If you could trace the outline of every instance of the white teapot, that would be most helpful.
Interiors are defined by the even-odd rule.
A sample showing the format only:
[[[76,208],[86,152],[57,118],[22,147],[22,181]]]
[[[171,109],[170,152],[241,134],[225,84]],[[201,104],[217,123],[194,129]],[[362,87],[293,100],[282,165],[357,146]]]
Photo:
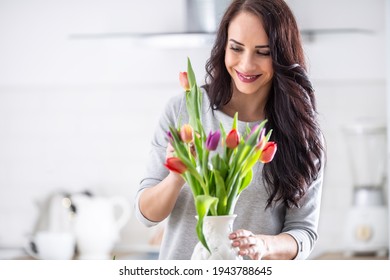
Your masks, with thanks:
[[[119,239],[120,235],[120,231],[128,221],[130,217],[130,205],[126,199],[118,196],[112,197],[99,197],[83,195],[72,196],[72,203],[75,207],[74,228],[73,228],[79,255],[78,259],[110,259],[112,250],[115,244]],[[120,215],[116,215],[116,208],[120,209]]]

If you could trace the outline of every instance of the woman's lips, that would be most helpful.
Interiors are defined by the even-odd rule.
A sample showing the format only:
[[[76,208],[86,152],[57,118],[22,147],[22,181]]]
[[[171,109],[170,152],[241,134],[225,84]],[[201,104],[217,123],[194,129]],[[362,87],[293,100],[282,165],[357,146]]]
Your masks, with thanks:
[[[258,79],[261,75],[247,75],[240,72],[236,70],[235,70],[239,79],[240,79],[240,81],[247,83],[251,83]]]

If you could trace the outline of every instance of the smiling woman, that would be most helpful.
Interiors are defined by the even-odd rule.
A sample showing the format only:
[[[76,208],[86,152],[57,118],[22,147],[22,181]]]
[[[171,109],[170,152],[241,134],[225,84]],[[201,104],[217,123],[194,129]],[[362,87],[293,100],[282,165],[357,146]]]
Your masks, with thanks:
[[[273,75],[272,59],[270,55],[268,37],[259,18],[248,12],[243,12],[236,16],[229,25],[228,34],[228,42],[225,57],[225,62],[228,72],[233,78],[236,85],[242,84],[235,79],[237,76],[241,82],[246,82],[251,83],[257,80],[261,76],[263,81],[258,81],[254,91],[257,91],[261,88],[263,92],[268,92],[271,86],[271,79]],[[239,91],[244,92],[252,93],[250,89],[243,88]],[[267,85],[267,87],[263,87],[263,85]]]
[[[252,121],[264,119],[264,109],[268,94],[272,84],[273,70],[272,61],[269,48],[268,37],[259,18],[251,13],[247,12],[242,12],[235,17],[231,22],[228,29],[228,40],[226,48],[225,61],[226,68],[233,80],[233,97],[229,105],[225,107],[226,113],[230,114],[234,111],[238,111],[241,119],[247,121]],[[247,95],[242,98],[241,95]]]
[[[297,25],[292,12],[283,0],[234,0],[227,9],[221,21],[210,57],[206,65],[206,83],[201,90],[202,105],[200,118],[204,131],[218,131],[221,125],[228,127],[236,121],[237,135],[245,135],[247,128],[267,119],[265,130],[273,130],[270,141],[278,143],[278,151],[272,161],[265,165],[259,161],[254,165],[252,181],[238,199],[235,209],[237,215],[233,231],[229,236],[239,255],[253,259],[304,259],[308,257],[316,241],[320,205],[325,152],[322,135],[318,124],[314,92],[306,72],[303,50]],[[142,180],[136,200],[137,218],[146,225],[153,226],[168,217],[166,228],[161,247],[160,259],[189,259],[197,240],[195,229],[196,225],[194,199],[190,187],[175,170],[165,168],[164,164],[181,152],[173,149],[166,136],[170,127],[180,127],[179,123],[188,123],[190,114],[187,110],[185,95],[181,94],[169,100],[153,139],[146,175]],[[226,145],[232,144],[227,139]]]

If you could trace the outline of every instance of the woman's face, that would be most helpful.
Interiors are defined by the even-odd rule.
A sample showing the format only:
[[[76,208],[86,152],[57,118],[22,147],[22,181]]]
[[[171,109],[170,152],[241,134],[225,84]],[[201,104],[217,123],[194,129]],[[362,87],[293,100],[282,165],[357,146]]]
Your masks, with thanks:
[[[269,42],[268,37],[263,27],[261,20],[256,16],[247,12],[240,12],[230,23],[228,30],[228,36],[225,57],[225,65],[233,81],[235,86],[234,90],[237,90],[245,94],[268,94],[272,83],[273,71],[272,60],[270,54]]]

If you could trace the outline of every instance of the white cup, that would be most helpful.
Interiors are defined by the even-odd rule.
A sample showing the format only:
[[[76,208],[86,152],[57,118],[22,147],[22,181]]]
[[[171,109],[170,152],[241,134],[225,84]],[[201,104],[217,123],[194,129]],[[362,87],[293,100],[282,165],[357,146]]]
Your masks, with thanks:
[[[48,260],[69,260],[73,258],[75,251],[75,238],[73,234],[69,232],[59,232],[41,231],[37,232],[33,239],[26,247],[26,251],[33,257],[37,259]],[[33,250],[31,243],[34,243],[35,247],[35,250]]]

